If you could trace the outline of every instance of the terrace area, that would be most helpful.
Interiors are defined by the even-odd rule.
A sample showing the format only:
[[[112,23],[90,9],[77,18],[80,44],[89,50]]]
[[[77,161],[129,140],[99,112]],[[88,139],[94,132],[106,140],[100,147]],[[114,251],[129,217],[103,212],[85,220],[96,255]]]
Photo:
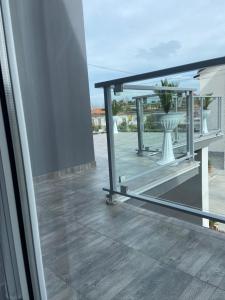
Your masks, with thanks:
[[[224,234],[169,217],[164,216],[127,203],[120,203],[114,206],[105,206],[105,194],[101,187],[108,184],[107,151],[106,140],[104,135],[94,137],[97,167],[89,170],[36,184],[36,192],[40,232],[48,294],[49,299],[59,300],[72,299],[101,299],[105,300],[116,299],[121,300],[140,299],[209,299],[214,300],[225,299],[225,238]]]

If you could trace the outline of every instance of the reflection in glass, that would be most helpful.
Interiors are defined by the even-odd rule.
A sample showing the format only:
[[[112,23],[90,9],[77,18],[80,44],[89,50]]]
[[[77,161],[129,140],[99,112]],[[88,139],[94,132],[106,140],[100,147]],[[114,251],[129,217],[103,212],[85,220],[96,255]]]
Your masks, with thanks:
[[[15,252],[11,234],[10,230],[9,217],[7,214],[6,208],[3,204],[3,200],[0,194],[0,299],[2,300],[9,299],[13,299],[17,300],[22,299],[20,287],[19,277],[17,268]]]

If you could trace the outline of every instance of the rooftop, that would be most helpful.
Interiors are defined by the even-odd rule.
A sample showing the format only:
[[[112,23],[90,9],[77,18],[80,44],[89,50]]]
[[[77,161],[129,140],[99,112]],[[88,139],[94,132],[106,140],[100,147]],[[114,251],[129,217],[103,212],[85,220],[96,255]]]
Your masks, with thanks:
[[[105,113],[105,109],[103,108],[92,108],[91,113],[92,116],[94,116],[97,115],[95,116],[103,115],[104,117]]]
[[[72,299],[108,299],[167,299],[225,299],[225,235],[170,217],[166,217],[126,203],[110,206],[105,205],[105,194],[101,189],[108,181],[106,141],[95,136],[97,167],[74,175],[54,180],[47,180],[36,185],[37,200],[40,231],[48,293],[49,299],[59,300]]]

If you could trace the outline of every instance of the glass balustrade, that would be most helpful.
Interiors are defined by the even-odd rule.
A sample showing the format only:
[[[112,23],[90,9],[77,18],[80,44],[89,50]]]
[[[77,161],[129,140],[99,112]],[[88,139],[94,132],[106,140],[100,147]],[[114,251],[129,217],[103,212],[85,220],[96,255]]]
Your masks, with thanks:
[[[190,119],[188,115],[188,107],[192,97],[193,90],[184,88],[173,87],[147,86],[125,87],[122,93],[118,95],[114,95],[113,90],[111,96],[112,100],[114,152],[115,152],[115,164],[116,182],[117,186],[128,184],[130,188],[135,189],[150,183],[150,177],[154,179],[150,173],[154,174],[158,169],[163,170],[168,170],[169,165],[173,166],[187,159],[193,158],[193,152],[191,155],[190,151],[192,140],[189,138],[191,134],[190,125]]]
[[[224,109],[223,102],[225,95],[224,85],[225,71],[224,65],[217,65],[209,67],[189,70],[177,73],[166,70],[158,71],[152,73],[133,76],[109,82],[103,87],[105,91],[106,119],[109,151],[110,187],[108,191],[112,194],[120,194],[120,201],[127,201],[130,197],[145,203],[145,207],[166,214],[178,216],[183,219],[204,220],[198,216],[208,216],[208,214],[215,214],[225,221],[225,209],[215,209],[216,205],[209,196],[209,158],[218,143],[223,143],[223,113]],[[209,226],[208,220],[205,226]]]

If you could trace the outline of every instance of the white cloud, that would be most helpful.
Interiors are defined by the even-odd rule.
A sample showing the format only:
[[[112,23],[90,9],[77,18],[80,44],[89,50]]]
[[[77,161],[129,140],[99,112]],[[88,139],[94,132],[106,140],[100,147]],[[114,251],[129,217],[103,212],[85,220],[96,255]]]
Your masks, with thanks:
[[[173,40],[171,40],[167,42],[161,42],[148,50],[148,49],[143,48],[139,49],[137,54],[137,58],[144,60],[148,59],[148,60],[152,58],[153,57],[158,57],[162,59],[168,58],[168,57],[177,53],[177,52],[181,47],[181,45],[179,41]]]
[[[139,73],[181,64],[225,55],[225,20],[224,16],[225,6],[225,1],[221,0],[191,0],[187,1],[173,0],[162,1],[152,0],[83,0],[84,8],[86,38],[88,62],[91,64],[100,65],[118,70],[124,70],[131,73]],[[89,69],[91,96],[99,95],[99,91],[93,88],[95,82],[106,80],[127,75],[116,71],[109,71],[90,66]],[[97,97],[92,97],[95,102]]]

